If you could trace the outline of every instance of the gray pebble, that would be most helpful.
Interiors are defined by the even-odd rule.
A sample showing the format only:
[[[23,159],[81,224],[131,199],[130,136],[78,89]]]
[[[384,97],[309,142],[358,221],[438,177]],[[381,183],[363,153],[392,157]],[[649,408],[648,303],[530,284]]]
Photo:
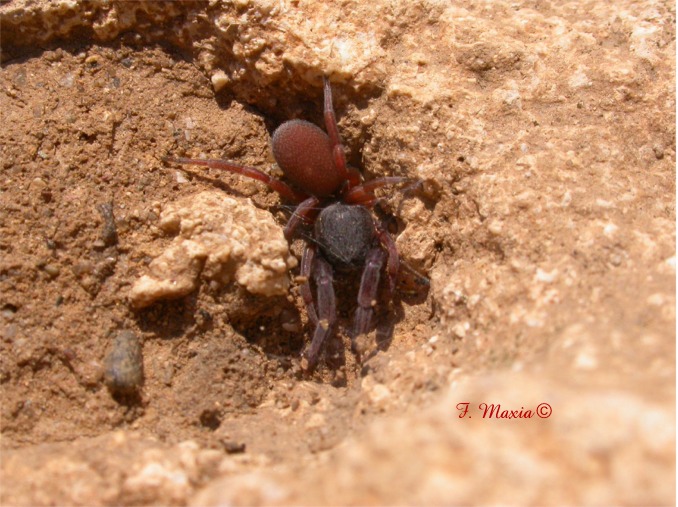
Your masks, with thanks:
[[[132,332],[128,330],[124,330],[117,333],[114,340],[112,348],[105,359],[104,380],[106,385],[112,393],[129,394],[134,392],[143,384],[143,365],[141,343],[138,337]]]
[[[107,203],[98,204],[97,208],[104,222],[101,236],[101,240],[106,247],[115,245],[118,241],[117,231],[115,222],[114,211],[114,207],[112,202]]]

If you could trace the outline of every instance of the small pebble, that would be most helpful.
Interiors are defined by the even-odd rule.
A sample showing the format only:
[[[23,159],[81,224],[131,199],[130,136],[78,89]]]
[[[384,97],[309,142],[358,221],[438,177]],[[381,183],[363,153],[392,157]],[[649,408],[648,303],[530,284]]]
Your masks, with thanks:
[[[130,394],[137,390],[143,382],[143,363],[141,345],[139,338],[132,332],[128,330],[124,330],[117,333],[113,343],[113,347],[105,359],[104,376],[104,381],[109,390],[115,394]]]
[[[72,88],[73,85],[75,80],[75,77],[73,73],[67,73],[59,82],[59,84],[65,88]]]
[[[212,75],[211,80],[215,92],[218,92],[226,86],[230,81],[228,77],[224,71],[218,70]]]
[[[244,453],[246,449],[246,444],[227,440],[221,440],[221,443],[225,452],[229,454],[235,454]]]
[[[186,177],[184,173],[180,171],[175,171],[176,183],[181,184],[188,183],[189,181]]]
[[[53,279],[57,277],[60,273],[60,269],[58,265],[52,264],[46,264],[43,268],[43,270],[49,277]]]
[[[118,243],[118,239],[117,232],[113,210],[113,205],[112,201],[107,203],[98,204],[97,208],[104,222],[104,226],[101,235],[101,239],[105,246],[112,246]]]
[[[0,314],[4,319],[11,320],[13,319],[17,310],[17,308],[10,304],[7,304],[1,311],[0,309]]]
[[[85,59],[85,63],[89,65],[91,67],[96,67],[100,64],[98,55],[90,55]]]

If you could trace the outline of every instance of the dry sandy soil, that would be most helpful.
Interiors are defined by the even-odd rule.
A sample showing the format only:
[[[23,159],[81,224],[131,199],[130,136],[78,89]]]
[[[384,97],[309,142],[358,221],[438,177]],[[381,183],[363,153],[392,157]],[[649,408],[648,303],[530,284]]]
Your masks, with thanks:
[[[2,57],[0,105],[0,344],[2,505],[407,504],[675,504],[675,4],[668,1],[408,1],[338,2],[276,1],[142,2],[11,0],[0,6]],[[270,152],[269,135],[284,120],[301,117],[322,126],[322,74],[330,76],[347,157],[368,179],[388,175],[423,179],[423,190],[414,196],[382,191],[403,260],[430,278],[430,290],[411,295],[401,290],[389,311],[380,311],[380,334],[367,336],[368,359],[358,365],[346,338],[358,281],[338,275],[339,332],[312,376],[301,371],[299,355],[311,333],[299,294],[296,261],[303,245],[300,239],[262,261],[254,243],[212,270],[200,257],[187,295],[134,306],[133,286],[153,269],[152,261],[193,233],[162,225],[170,209],[200,209],[200,193],[234,198],[239,209],[257,218],[246,238],[276,238],[290,213],[287,204],[262,184],[225,173],[167,164],[163,156],[221,157],[277,174]],[[277,290],[258,291],[237,273],[221,276],[223,266],[271,267],[280,266]],[[224,226],[226,237],[247,231],[248,223]],[[490,414],[484,404],[502,405]]]

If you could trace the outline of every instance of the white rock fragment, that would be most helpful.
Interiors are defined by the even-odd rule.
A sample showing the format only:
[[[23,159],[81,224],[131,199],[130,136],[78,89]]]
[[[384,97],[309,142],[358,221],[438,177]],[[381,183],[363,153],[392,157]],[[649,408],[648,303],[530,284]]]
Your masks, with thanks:
[[[288,270],[296,266],[297,260],[290,254],[288,244],[281,229],[268,212],[258,209],[248,200],[239,200],[214,191],[208,191],[183,199],[167,206],[161,214],[159,226],[164,232],[178,235],[166,250],[150,264],[148,273],[136,281],[129,294],[130,302],[134,308],[143,308],[159,300],[177,298],[188,294],[197,288],[200,274],[217,284],[224,285],[234,280],[251,293],[267,296],[282,295],[287,292],[289,285]]]
[[[610,238],[614,236],[615,234],[619,229],[619,227],[615,224],[611,222],[608,223],[603,226],[603,233],[606,237]]]
[[[640,58],[645,59],[654,66],[662,60],[657,53],[657,37],[658,27],[646,22],[639,22],[634,27],[629,38],[631,43],[630,46],[631,52]]]
[[[499,88],[492,93],[492,97],[496,102],[501,103],[505,107],[512,109],[522,109],[521,94],[516,84],[512,83],[514,85],[509,88]]]
[[[488,228],[489,232],[494,235],[500,235],[502,232],[503,226],[503,222],[500,220],[496,219],[492,219],[489,221]]]
[[[222,70],[218,70],[212,74],[211,78],[211,82],[213,86],[215,92],[219,92],[222,89],[228,84],[230,80],[226,73]]]
[[[571,89],[577,89],[586,87],[590,87],[592,85],[592,81],[587,75],[585,71],[585,66],[580,65],[574,73],[570,77],[568,80],[568,84]]]
[[[465,338],[468,330],[470,329],[470,325],[469,322],[465,321],[466,322],[460,322],[454,325],[452,329],[455,335],[460,338]]]
[[[178,499],[185,498],[190,490],[190,485],[188,479],[183,471],[168,467],[161,463],[149,463],[137,473],[127,478],[123,486],[128,491],[136,493],[140,491],[152,491],[156,492],[161,490],[166,493],[170,493],[172,497]]]
[[[364,377],[361,383],[361,387],[367,398],[374,407],[382,410],[386,409],[392,396],[391,390],[385,385],[375,380],[373,376],[369,375]]]
[[[540,268],[538,268],[536,272],[535,279],[540,282],[551,283],[555,281],[558,274],[558,269],[553,269],[552,271],[548,272]]]
[[[189,180],[186,178],[185,174],[181,171],[175,171],[175,179],[178,184],[181,184],[188,183]]]
[[[613,202],[608,201],[601,198],[597,198],[599,199],[596,199],[596,205],[602,208],[608,209],[613,208],[615,207]]]

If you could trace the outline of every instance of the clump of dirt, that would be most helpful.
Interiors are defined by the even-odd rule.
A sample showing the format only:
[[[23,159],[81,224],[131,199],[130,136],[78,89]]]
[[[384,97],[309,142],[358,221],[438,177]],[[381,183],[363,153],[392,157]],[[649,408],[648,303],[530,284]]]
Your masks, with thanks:
[[[168,233],[174,233],[176,237],[168,249],[152,261],[149,267],[150,273],[136,281],[130,292],[130,303],[136,308],[143,308],[163,299],[176,299],[196,291],[201,274],[217,288],[236,282],[251,293],[266,296],[285,295],[289,288],[288,271],[297,265],[296,259],[289,254],[288,244],[280,229],[269,214],[259,210],[250,203],[229,198],[217,192],[203,192],[167,207],[160,215],[159,227]]]

